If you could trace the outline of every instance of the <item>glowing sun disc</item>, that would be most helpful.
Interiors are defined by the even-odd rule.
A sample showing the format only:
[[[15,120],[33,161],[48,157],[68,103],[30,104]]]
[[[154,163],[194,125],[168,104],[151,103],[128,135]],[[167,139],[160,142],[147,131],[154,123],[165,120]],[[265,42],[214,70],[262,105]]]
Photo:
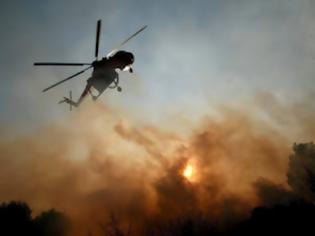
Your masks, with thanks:
[[[183,172],[183,176],[187,178],[188,179],[190,179],[192,177],[193,173],[193,167],[192,166],[188,164],[185,168]]]

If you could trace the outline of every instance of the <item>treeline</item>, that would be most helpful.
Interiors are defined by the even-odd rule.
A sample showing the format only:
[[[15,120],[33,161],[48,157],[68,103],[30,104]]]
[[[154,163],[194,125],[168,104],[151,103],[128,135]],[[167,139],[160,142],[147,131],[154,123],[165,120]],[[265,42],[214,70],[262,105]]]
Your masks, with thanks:
[[[43,212],[39,215],[33,218],[31,209],[26,203],[22,202],[17,202],[13,201],[9,203],[2,203],[0,206],[0,236],[23,236],[21,235],[29,236],[62,236],[66,235],[70,227],[70,222],[67,217],[63,214],[53,209]]]
[[[186,217],[165,221],[149,221],[141,227],[143,232],[133,232],[132,228],[125,230],[121,228],[118,220],[113,218],[107,224],[100,227],[98,231],[105,236],[129,236],[133,235],[156,236],[196,236],[253,235],[272,235],[276,234],[281,235],[289,234],[300,235],[315,235],[315,205],[302,200],[298,201],[297,200],[285,205],[276,205],[272,207],[260,207],[253,209],[250,218],[222,230],[218,230],[216,226],[208,219],[201,217]],[[22,235],[37,236],[65,236],[69,232],[71,224],[69,219],[63,214],[53,209],[43,212],[39,215],[33,218],[31,215],[31,210],[27,204],[22,202],[11,202],[0,204],[0,236],[18,236]]]
[[[287,205],[278,205],[271,207],[259,207],[252,210],[251,216],[247,219],[223,229],[219,230],[216,225],[208,219],[198,218],[175,219],[174,221],[165,222],[161,225],[154,222],[147,226],[145,236],[235,236],[239,235],[252,236],[281,235],[315,235],[315,207],[313,203],[308,203],[303,200],[294,202]]]

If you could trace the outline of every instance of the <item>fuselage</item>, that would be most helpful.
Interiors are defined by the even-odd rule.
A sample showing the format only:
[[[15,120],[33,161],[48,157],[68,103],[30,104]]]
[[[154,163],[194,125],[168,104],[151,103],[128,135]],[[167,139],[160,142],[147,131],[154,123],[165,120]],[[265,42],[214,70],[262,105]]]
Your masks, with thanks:
[[[92,77],[87,81],[89,84],[100,92],[102,92],[112,83],[117,79],[118,81],[118,74],[115,69],[118,69],[123,70],[126,66],[130,66],[132,65],[134,61],[134,57],[132,53],[124,51],[119,51],[112,56],[108,58],[105,57],[98,61],[95,61],[92,63],[93,67]]]

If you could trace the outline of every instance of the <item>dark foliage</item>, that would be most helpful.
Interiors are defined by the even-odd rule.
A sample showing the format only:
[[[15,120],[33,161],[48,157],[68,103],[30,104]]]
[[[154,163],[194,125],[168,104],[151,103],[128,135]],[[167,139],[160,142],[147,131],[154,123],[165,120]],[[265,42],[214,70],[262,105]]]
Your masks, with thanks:
[[[224,230],[218,231],[209,221],[199,218],[183,220],[179,219],[162,223],[152,222],[147,225],[147,229],[144,235],[157,236],[225,236],[248,235],[262,236],[269,235],[315,235],[315,208],[314,204],[306,202],[302,200],[300,201],[295,201],[288,205],[277,205],[273,207],[259,207],[254,209],[249,219]]]
[[[31,216],[31,210],[26,203],[20,202],[12,202],[8,204],[2,203],[0,207],[0,235],[32,235],[33,225],[33,224]]]
[[[187,217],[186,219],[176,219],[170,220],[163,222],[147,222],[146,229],[144,235],[157,236],[206,236],[211,235],[213,236],[220,235],[218,231],[213,226],[213,224],[199,216],[192,218]]]
[[[65,235],[69,228],[70,223],[66,216],[52,209],[52,210],[47,211],[38,216],[33,220],[34,224],[34,230],[36,235],[54,236],[56,235],[61,236]]]
[[[13,202],[7,203],[2,203],[0,206],[0,236],[19,236],[23,235],[38,236],[54,236],[56,235],[61,236],[65,235],[69,228],[69,220],[62,214],[54,210],[44,212],[40,215],[33,219],[31,215],[31,210],[27,204],[23,202]]]
[[[314,204],[303,202],[305,201],[297,201],[287,205],[278,205],[271,208],[259,207],[254,209],[250,218],[250,219],[238,226],[232,235],[292,235],[315,235],[315,208]]]

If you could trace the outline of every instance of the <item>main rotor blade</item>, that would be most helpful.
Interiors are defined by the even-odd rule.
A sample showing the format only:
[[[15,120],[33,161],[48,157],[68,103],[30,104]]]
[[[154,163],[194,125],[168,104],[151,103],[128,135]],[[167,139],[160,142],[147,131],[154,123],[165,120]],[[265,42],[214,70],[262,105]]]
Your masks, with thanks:
[[[140,29],[128,38],[123,42],[121,43],[119,47],[120,47],[127,43],[127,42],[138,34],[146,28],[147,28],[147,25],[146,25]]]
[[[117,51],[130,40],[141,32],[146,28],[147,28],[147,25],[146,25],[140,29],[136,32],[130,36],[124,41],[114,49],[107,54],[107,56],[110,56]]]
[[[35,61],[34,66],[78,66],[91,65],[91,63],[66,63],[50,62],[36,62]]]
[[[92,65],[79,72],[69,77],[67,77],[67,78],[52,85],[44,89],[42,92],[46,92],[46,91],[51,89],[52,88],[56,87],[56,86],[69,80],[83,73],[89,69],[93,67]]]
[[[95,57],[97,60],[99,49],[99,42],[100,38],[101,24],[101,20],[98,20],[97,25],[96,34],[96,38],[95,53]]]

